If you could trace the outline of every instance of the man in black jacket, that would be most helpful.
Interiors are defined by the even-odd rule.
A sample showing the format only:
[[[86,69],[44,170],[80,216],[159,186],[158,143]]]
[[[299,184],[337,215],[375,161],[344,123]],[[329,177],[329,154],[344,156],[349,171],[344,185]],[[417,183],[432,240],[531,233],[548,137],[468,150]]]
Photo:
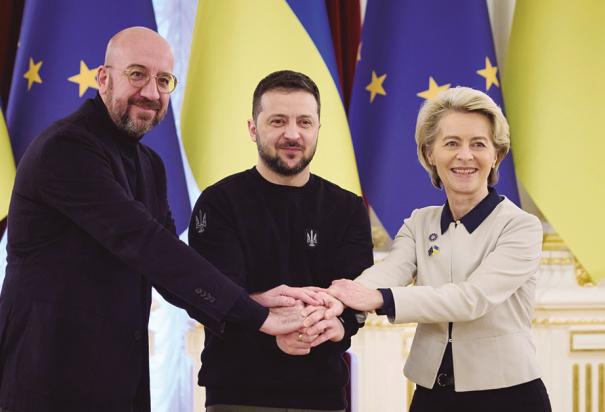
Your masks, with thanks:
[[[114,36],[108,45],[105,63],[98,71],[99,94],[96,99],[86,101],[75,113],[51,126],[33,141],[19,164],[8,217],[8,265],[0,301],[0,408],[16,412],[53,411],[70,412],[146,412],[150,410],[147,329],[153,284],[170,301],[182,307],[216,334],[221,334],[227,321],[246,329],[274,334],[294,331],[302,325],[301,304],[271,312],[249,297],[247,291],[224,276],[201,256],[178,240],[167,201],[165,173],[161,158],[138,140],[164,117],[177,79],[171,74],[173,59],[169,44],[155,32],[141,27],[127,29]],[[282,287],[256,298],[283,302],[284,294],[315,303],[309,292]]]
[[[261,81],[254,92],[252,118],[248,124],[251,138],[256,143],[259,155],[256,167],[228,177],[204,190],[194,209],[189,231],[190,245],[228,276],[251,293],[263,292],[283,283],[293,286],[314,285],[327,288],[335,278],[354,278],[373,263],[369,217],[361,198],[310,172],[309,165],[315,152],[320,124],[320,97],[317,85],[303,73],[280,71],[271,74]],[[359,327],[353,312],[346,312],[339,318],[329,316],[313,324],[317,311],[304,322],[308,328],[273,338],[228,322],[221,337],[207,330],[199,381],[206,389],[206,404],[208,412],[281,411],[343,411],[346,405],[344,388],[349,374],[342,357]]]

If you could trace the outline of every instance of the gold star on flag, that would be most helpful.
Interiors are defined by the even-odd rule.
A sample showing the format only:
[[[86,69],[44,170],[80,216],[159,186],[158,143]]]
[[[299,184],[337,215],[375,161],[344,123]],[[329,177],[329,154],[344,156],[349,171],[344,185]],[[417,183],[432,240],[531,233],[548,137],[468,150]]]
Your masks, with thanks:
[[[32,87],[33,83],[42,83],[42,80],[39,74],[40,69],[43,61],[39,61],[38,63],[34,63],[34,61],[30,56],[29,63],[29,67],[28,71],[24,73],[23,77],[28,80],[28,91],[30,91]]]
[[[85,62],[81,60],[80,63],[80,73],[76,75],[72,76],[67,79],[70,81],[79,84],[79,98],[86,92],[89,87],[91,88],[98,89],[98,86],[96,80],[96,75],[99,67],[89,69]]]
[[[372,71],[372,76],[371,83],[366,86],[365,90],[369,91],[371,94],[370,99],[371,104],[376,96],[376,94],[387,95],[382,85],[387,76],[385,73],[381,76],[377,76],[375,71]]]
[[[451,84],[447,84],[439,86],[435,80],[430,76],[429,79],[429,88],[416,95],[427,100],[435,97],[441,92],[449,89]]]
[[[486,79],[486,90],[489,90],[493,83],[499,88],[499,82],[497,76],[497,70],[498,70],[497,66],[492,66],[490,61],[488,57],[485,58],[485,68],[475,72]]]

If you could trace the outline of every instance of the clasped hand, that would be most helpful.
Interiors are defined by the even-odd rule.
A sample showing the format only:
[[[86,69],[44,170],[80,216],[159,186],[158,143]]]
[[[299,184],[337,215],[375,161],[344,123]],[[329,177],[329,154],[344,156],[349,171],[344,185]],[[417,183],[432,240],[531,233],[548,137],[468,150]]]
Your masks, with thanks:
[[[250,295],[254,300],[271,310],[272,314],[282,316],[286,313],[299,312],[301,323],[297,329],[286,333],[276,334],[276,343],[282,351],[291,355],[305,355],[310,353],[311,349],[329,340],[337,342],[343,339],[345,333],[343,324],[338,317],[344,309],[344,305],[337,299],[330,295],[323,289],[315,287],[295,288],[284,285],[279,286],[266,292]]]

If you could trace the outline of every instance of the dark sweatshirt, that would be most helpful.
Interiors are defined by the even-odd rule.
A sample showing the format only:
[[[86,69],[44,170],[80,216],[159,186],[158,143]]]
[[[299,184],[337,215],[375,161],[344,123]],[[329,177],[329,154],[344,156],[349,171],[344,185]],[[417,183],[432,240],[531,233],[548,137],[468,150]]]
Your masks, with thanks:
[[[279,285],[328,287],[333,279],[356,277],[373,262],[369,217],[361,198],[315,175],[302,187],[276,185],[266,181],[254,168],[226,178],[205,190],[196,203],[189,230],[189,244],[220,270],[251,293],[265,291]],[[207,330],[199,381],[200,385],[206,386],[207,405],[230,404],[317,409],[340,409],[346,407],[344,388],[350,375],[342,358],[359,326],[352,312],[347,311],[341,316],[345,329],[345,338],[339,342],[327,342],[313,349],[308,356],[291,356],[279,350],[274,337],[247,330],[228,322],[223,336],[219,337]]]

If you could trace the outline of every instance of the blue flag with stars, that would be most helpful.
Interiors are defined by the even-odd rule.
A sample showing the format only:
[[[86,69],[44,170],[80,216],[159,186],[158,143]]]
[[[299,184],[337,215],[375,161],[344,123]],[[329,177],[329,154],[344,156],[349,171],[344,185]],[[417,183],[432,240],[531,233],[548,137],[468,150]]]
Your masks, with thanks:
[[[77,0],[28,0],[25,5],[18,49],[12,80],[7,115],[7,123],[14,155],[17,163],[32,140],[53,122],[66,116],[77,109],[88,98],[94,98],[97,91],[95,77],[98,66],[104,63],[106,44],[115,33],[129,26],[143,26],[156,30],[155,17],[151,0],[106,0],[94,6],[92,2]],[[166,167],[169,201],[178,233],[182,232],[188,225],[190,213],[190,204],[172,109],[170,107],[164,120],[144,137],[143,141],[160,155]]]
[[[444,203],[445,194],[433,187],[427,173],[416,158],[415,128],[418,111],[423,101],[450,87],[467,86],[486,92],[502,107],[502,97],[488,13],[485,0],[469,0],[461,2],[446,2],[439,0],[402,0],[398,1],[369,1],[367,6],[349,114],[349,120],[362,188],[368,202],[391,237],[395,235],[405,219],[416,208]],[[519,199],[510,153],[500,166],[500,179],[496,189],[518,205]]]

